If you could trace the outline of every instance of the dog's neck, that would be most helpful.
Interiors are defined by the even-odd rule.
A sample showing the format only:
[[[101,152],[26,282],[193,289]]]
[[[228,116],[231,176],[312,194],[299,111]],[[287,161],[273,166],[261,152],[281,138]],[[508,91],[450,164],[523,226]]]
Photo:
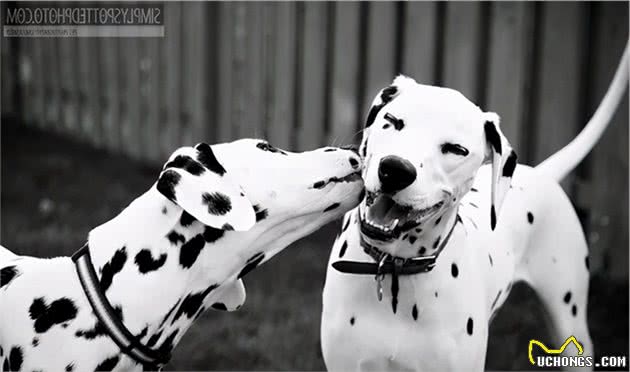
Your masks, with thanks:
[[[149,346],[171,348],[181,337],[197,316],[201,314],[205,297],[226,280],[230,271],[235,271],[241,258],[236,255],[229,261],[230,256],[225,256],[210,269],[205,264],[208,249],[201,249],[194,263],[192,259],[184,260],[181,246],[203,232],[205,227],[193,219],[188,226],[182,226],[182,209],[162,196],[154,187],[136,199],[116,217],[91,231],[88,242],[93,264],[105,295],[114,308],[122,309],[123,323],[132,333],[147,335],[140,341],[149,342]],[[190,296],[196,296],[193,301]]]

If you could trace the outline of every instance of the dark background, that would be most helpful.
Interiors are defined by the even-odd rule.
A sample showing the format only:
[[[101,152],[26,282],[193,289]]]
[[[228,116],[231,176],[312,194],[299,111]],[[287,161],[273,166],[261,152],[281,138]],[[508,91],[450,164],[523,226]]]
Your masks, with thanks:
[[[535,165],[571,140],[592,114],[609,84],[628,37],[628,3],[616,3],[428,3],[243,3],[165,3],[165,38],[21,38],[2,38],[1,83],[2,87],[0,243],[16,253],[44,257],[70,254],[80,247],[92,228],[110,219],[155,181],[162,163],[175,148],[203,141],[212,143],[243,137],[265,137],[278,146],[299,151],[327,144],[355,143],[371,98],[400,71],[422,82],[456,88],[484,109],[500,113],[503,129],[524,163]],[[319,341],[321,294],[329,251],[339,226],[337,222],[300,241],[246,278],[248,300],[242,310],[232,313],[206,312],[178,345],[169,369],[294,370],[323,370]],[[589,241],[592,273],[589,306],[589,326],[597,355],[628,355],[628,96],[594,151],[563,184],[580,215]],[[517,285],[491,327],[487,368],[492,369],[528,369],[527,345],[530,338],[547,339],[541,310],[533,291]]]

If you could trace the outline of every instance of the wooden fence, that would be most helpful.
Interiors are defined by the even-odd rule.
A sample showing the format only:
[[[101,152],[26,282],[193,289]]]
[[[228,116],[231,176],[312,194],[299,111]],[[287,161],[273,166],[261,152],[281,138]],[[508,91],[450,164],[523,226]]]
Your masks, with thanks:
[[[525,164],[536,164],[571,140],[594,110],[607,87],[628,37],[628,3],[440,2],[340,2],[222,3],[166,3],[165,8],[165,38],[2,38],[2,114],[18,117],[21,123],[63,133],[102,148],[149,162],[161,162],[176,147],[201,141],[216,142],[242,137],[265,137],[277,146],[303,150],[325,144],[357,142],[369,102],[399,72],[415,77],[419,82],[448,86],[459,90],[483,108],[502,115],[502,126]],[[592,266],[626,279],[628,271],[628,105],[625,101],[601,142],[565,185],[585,219],[592,250]]]

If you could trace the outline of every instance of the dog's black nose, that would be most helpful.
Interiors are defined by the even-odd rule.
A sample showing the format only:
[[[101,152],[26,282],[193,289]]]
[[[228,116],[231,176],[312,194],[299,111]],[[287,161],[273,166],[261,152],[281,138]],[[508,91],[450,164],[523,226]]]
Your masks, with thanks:
[[[381,185],[381,190],[386,193],[393,193],[401,190],[412,184],[416,178],[417,175],[416,170],[412,163],[398,156],[391,155],[382,158],[379,164],[378,174]]]

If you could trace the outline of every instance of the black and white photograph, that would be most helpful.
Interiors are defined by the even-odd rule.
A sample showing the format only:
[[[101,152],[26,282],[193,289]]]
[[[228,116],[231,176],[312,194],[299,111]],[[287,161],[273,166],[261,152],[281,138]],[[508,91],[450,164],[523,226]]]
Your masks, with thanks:
[[[167,371],[593,371],[629,371],[629,71],[629,1],[150,1],[0,1],[0,372]]]

